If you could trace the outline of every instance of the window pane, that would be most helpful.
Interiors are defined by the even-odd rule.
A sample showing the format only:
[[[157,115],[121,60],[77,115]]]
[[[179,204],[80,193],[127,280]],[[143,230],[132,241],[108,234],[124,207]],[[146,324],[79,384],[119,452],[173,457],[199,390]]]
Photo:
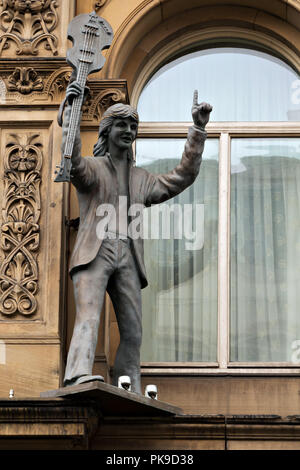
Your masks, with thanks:
[[[138,109],[141,121],[191,121],[190,109],[194,90],[199,90],[199,101],[206,101],[213,105],[211,121],[295,121],[300,119],[300,84],[299,77],[296,72],[284,62],[270,55],[249,49],[227,48],[217,48],[191,53],[173,61],[160,69],[146,85],[141,94],[138,105]]]
[[[143,340],[141,360],[153,362],[166,361],[217,361],[217,284],[218,210],[218,139],[207,139],[199,176],[193,185],[171,200],[159,205],[146,209],[144,214],[146,225],[143,232],[149,235],[145,242],[145,259],[149,282],[149,286],[143,290]],[[137,144],[137,165],[145,168],[152,173],[164,173],[174,168],[178,163],[184,147],[185,139],[138,139]]]
[[[231,349],[231,361],[293,362],[295,351],[300,343],[300,318],[299,314],[300,294],[300,145],[299,139],[266,138],[268,139],[236,139],[232,141],[231,182]]]

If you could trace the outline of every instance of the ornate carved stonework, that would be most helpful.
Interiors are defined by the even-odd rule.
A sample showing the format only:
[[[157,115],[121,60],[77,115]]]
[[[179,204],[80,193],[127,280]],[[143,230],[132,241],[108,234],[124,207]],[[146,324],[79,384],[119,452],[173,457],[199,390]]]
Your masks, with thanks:
[[[16,103],[21,104],[29,104],[36,103],[40,104],[51,103],[59,103],[63,99],[67,85],[69,81],[71,73],[71,68],[67,66],[58,68],[50,73],[43,68],[42,71],[30,61],[26,61],[22,67],[16,67],[12,70],[2,71],[2,81],[6,92],[1,104],[11,105]]]
[[[1,247],[3,254],[0,266],[0,314],[7,316],[15,314],[26,315],[33,315],[37,309],[36,295],[38,288],[38,274],[37,253],[39,246],[39,222],[41,206],[40,201],[40,192],[42,157],[42,146],[39,133],[23,133],[21,134],[10,134],[4,158],[4,191],[2,201]]]
[[[83,105],[83,110],[82,121],[92,121],[94,120],[99,121],[102,115],[107,108],[112,105],[121,102],[126,103],[126,95],[124,91],[114,88],[110,89],[103,90],[99,92],[91,91],[88,96],[87,99]]]
[[[48,80],[46,80],[45,87],[45,93],[50,97],[52,101],[61,101],[65,92],[71,76],[72,71],[70,67],[65,67],[51,74]]]
[[[53,56],[58,54],[57,47],[58,41],[53,32],[57,25],[58,21],[58,16],[57,12],[58,4],[57,0],[0,0],[0,6],[2,10],[0,14],[0,27],[2,31],[0,42],[0,57],[4,49],[9,49],[11,42],[16,43],[16,55],[38,55],[39,51],[38,46],[43,42],[46,49],[52,52]]]
[[[59,105],[65,96],[66,89],[71,77],[72,72],[72,68],[63,62],[49,60],[45,61],[35,61],[31,59],[27,59],[22,63],[22,67],[16,66],[4,59],[0,60],[0,69],[2,70],[0,82],[0,104],[7,107],[15,105],[35,105],[37,106],[51,104]],[[90,78],[87,82],[87,86],[91,89],[83,108],[83,121],[94,122],[98,123],[104,111],[110,106],[119,102],[127,103],[128,99],[126,80],[102,80]]]
[[[17,91],[22,94],[25,95],[29,94],[33,91],[42,91],[44,86],[42,79],[38,75],[36,71],[31,67],[17,67],[13,73],[8,77],[8,84],[7,89],[10,91]]]

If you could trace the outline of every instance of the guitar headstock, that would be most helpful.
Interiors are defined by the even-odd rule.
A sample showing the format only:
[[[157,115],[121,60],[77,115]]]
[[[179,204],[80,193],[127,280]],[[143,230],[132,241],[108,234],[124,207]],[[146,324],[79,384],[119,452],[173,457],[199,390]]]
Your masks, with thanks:
[[[101,53],[101,51],[110,47],[113,39],[113,31],[110,25],[105,19],[100,17],[93,11],[92,13],[79,15],[74,18],[70,23],[68,29],[68,37],[73,43],[73,47],[67,51],[67,62],[74,68],[79,69],[80,62],[85,65],[87,74],[89,74],[101,70],[104,64],[105,59]]]

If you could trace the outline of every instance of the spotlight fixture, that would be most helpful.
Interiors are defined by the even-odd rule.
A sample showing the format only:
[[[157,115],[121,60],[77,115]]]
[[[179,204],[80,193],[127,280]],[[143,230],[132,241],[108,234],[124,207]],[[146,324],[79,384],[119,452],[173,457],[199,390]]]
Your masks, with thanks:
[[[152,399],[156,399],[157,401],[157,386],[153,384],[150,384],[146,386],[145,391],[145,396]]]
[[[123,389],[127,391],[131,391],[131,380],[129,376],[120,376],[118,379],[118,388],[119,388]]]

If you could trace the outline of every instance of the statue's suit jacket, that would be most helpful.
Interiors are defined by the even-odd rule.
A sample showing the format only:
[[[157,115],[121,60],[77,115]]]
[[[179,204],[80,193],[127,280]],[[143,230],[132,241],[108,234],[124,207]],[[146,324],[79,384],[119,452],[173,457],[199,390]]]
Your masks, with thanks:
[[[117,181],[116,171],[109,154],[99,157],[81,157],[81,147],[80,140],[77,136],[72,157],[72,183],[76,186],[80,212],[80,223],[76,241],[70,264],[70,274],[93,261],[97,255],[103,239],[97,237],[97,225],[100,219],[96,214],[97,208],[102,204],[111,204],[115,207],[118,202]],[[181,192],[193,183],[199,172],[204,143],[207,135],[205,131],[192,126],[189,130],[181,161],[173,170],[165,174],[156,175],[136,166],[130,161],[129,176],[129,192],[130,204],[140,204],[146,207],[168,200]],[[144,258],[143,238],[132,240],[132,246],[142,288],[147,286],[147,282]]]

